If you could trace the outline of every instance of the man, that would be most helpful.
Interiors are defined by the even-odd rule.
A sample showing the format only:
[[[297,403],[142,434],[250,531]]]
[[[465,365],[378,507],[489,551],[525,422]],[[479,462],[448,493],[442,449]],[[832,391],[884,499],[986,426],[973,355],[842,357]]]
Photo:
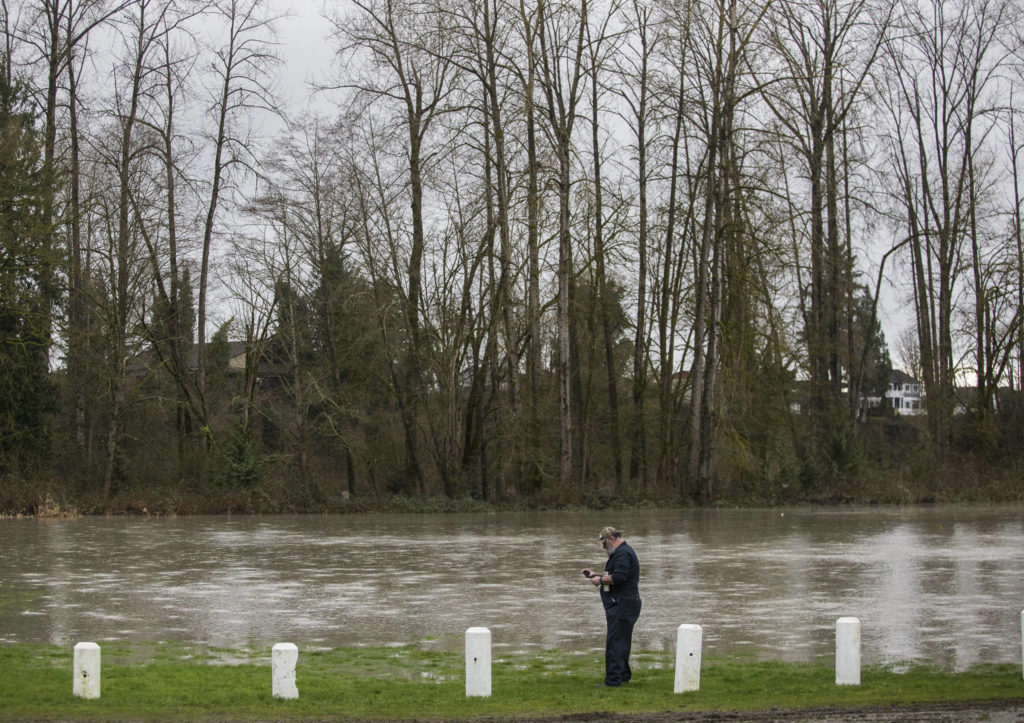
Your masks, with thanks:
[[[606,616],[607,626],[605,663],[606,671],[603,686],[617,687],[631,679],[631,670],[629,664],[633,629],[641,611],[641,601],[638,588],[639,574],[639,563],[636,553],[622,538],[621,532],[613,527],[605,527],[600,534],[600,542],[609,556],[603,572],[599,573],[588,568],[582,571],[592,584],[600,587],[600,593]]]

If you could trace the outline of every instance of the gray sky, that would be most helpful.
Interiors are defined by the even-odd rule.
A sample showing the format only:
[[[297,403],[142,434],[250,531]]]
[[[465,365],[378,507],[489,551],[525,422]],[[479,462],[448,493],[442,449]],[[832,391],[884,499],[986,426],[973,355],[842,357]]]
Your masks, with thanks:
[[[285,99],[287,107],[299,109],[311,102],[309,84],[313,81],[323,79],[333,58],[333,51],[326,36],[330,29],[329,23],[323,19],[320,11],[323,4],[320,0],[275,0],[281,12],[286,12],[290,15],[282,19],[278,25],[281,56],[285,59],[282,77],[282,90],[288,95]],[[326,0],[331,6],[338,7],[344,4],[344,0]]]
[[[344,0],[274,0],[277,12],[288,14],[277,23],[280,54],[285,62],[281,72],[281,84],[282,100],[291,115],[299,115],[302,111],[319,109],[323,114],[330,115],[330,104],[323,94],[314,94],[311,87],[314,82],[327,80],[334,57],[334,50],[328,36],[332,26],[322,15],[325,8],[335,11],[349,4]],[[896,258],[889,258],[879,298],[879,316],[895,367],[904,366],[896,351],[897,339],[912,323],[913,316],[906,299],[906,291],[901,279],[901,265]],[[878,264],[885,247],[876,254],[861,252],[858,266],[865,272],[862,279],[872,290],[877,279]],[[877,258],[866,258],[867,254]]]

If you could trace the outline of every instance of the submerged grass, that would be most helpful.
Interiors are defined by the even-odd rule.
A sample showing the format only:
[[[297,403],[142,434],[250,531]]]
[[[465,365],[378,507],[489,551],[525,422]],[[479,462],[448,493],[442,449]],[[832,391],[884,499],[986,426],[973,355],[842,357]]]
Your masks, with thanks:
[[[209,650],[173,644],[130,645],[103,644],[102,698],[83,701],[72,696],[72,652],[70,647],[0,644],[0,670],[4,670],[0,696],[0,720],[146,720],[281,720],[451,718],[462,719],[477,716],[515,717],[600,711],[641,712],[783,709],[809,707],[905,704],[1024,698],[1024,685],[1018,665],[985,666],[958,673],[917,666],[895,669],[865,668],[859,687],[836,687],[831,665],[706,659],[699,692],[673,695],[674,667],[669,653],[635,653],[633,682],[618,689],[593,688],[604,670],[600,653],[577,654],[561,652],[504,655],[493,660],[491,698],[465,698],[462,656],[404,647],[316,649],[301,650],[297,672],[299,700],[285,701],[272,699],[269,653],[233,650]]]

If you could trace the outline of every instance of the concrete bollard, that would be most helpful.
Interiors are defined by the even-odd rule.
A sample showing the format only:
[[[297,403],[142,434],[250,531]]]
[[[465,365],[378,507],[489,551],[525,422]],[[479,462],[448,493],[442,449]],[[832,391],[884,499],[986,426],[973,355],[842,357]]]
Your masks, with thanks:
[[[299,698],[296,683],[296,667],[298,655],[298,649],[296,645],[291,643],[278,643],[272,647],[272,697],[283,699],[295,699]]]
[[[702,640],[702,626],[694,624],[681,624],[677,630],[677,639],[674,690],[676,694],[699,690],[700,680]]]
[[[485,627],[470,627],[465,634],[466,695],[466,697],[491,697],[491,631]]]
[[[861,685],[861,624],[859,619],[855,617],[842,617],[836,621],[836,685]]]
[[[99,645],[93,642],[81,642],[74,645],[73,666],[73,696],[91,699],[101,698],[101,650]]]

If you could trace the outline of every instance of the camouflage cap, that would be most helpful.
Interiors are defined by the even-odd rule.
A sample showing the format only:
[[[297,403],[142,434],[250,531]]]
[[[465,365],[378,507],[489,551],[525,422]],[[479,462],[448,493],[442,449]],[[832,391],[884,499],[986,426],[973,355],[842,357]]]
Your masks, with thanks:
[[[621,537],[621,531],[616,528],[612,526],[607,526],[602,529],[598,539],[603,540],[611,538],[617,538]]]

